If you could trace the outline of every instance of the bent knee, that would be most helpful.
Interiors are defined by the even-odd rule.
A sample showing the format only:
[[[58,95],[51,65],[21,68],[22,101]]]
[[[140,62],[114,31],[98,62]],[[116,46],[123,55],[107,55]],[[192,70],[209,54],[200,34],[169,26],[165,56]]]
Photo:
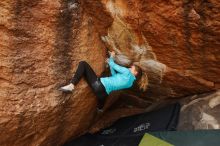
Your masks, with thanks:
[[[82,64],[86,64],[88,63],[84,60],[83,60],[78,63]]]

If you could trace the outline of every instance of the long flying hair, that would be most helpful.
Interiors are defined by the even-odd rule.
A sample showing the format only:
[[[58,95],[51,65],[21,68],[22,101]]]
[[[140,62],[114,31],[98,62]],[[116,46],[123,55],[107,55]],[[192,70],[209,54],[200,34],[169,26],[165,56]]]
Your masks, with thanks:
[[[146,90],[148,86],[148,78],[147,73],[142,70],[140,66],[134,63],[133,62],[131,66],[134,65],[135,66],[135,70],[139,73],[136,75],[137,80],[138,81],[136,81],[138,86],[140,90],[145,91],[146,91]]]

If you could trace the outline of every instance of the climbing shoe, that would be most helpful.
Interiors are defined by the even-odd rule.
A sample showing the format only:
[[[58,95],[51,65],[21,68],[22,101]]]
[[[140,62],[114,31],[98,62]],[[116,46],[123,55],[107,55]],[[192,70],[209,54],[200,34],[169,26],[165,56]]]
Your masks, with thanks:
[[[74,85],[71,83],[67,85],[60,88],[59,90],[65,92],[72,92],[74,88]]]
[[[103,113],[105,111],[103,109],[97,108],[97,112],[99,113]]]

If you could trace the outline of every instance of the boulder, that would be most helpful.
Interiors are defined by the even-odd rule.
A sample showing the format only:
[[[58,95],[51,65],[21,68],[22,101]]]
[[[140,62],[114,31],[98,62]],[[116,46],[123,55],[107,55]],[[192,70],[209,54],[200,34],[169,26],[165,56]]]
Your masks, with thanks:
[[[199,1],[175,1],[125,0],[37,0],[33,1],[25,0],[1,0],[0,5],[0,90],[0,145],[32,146],[41,145],[61,145],[67,140],[81,135],[87,132],[94,132],[105,127],[119,118],[151,110],[157,107],[186,96],[214,91],[220,87],[219,81],[220,67],[219,61],[220,29],[220,4],[219,0]],[[92,67],[98,76],[109,75],[109,68],[106,68],[105,60],[107,56],[107,50],[115,50],[117,54],[115,60],[120,65],[129,66],[131,62],[138,63],[146,74],[149,83],[147,91],[140,91],[136,84],[130,89],[112,93],[107,99],[105,107],[106,112],[102,115],[97,115],[96,110],[97,99],[85,80],[81,80],[72,94],[65,94],[57,90],[61,86],[68,83],[76,70],[79,61],[86,60]]]
[[[208,93],[200,95],[196,95],[185,98],[182,100],[181,101],[182,106],[181,111],[178,128],[178,130],[190,130],[209,129],[220,129],[220,120],[219,116],[220,112],[220,92],[219,90],[213,93]]]

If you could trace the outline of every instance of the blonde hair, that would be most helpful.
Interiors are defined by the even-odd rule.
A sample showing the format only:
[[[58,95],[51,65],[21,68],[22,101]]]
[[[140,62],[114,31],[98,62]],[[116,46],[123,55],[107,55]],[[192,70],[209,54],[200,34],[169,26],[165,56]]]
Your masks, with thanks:
[[[147,73],[143,71],[139,65],[133,63],[131,64],[135,66],[135,69],[138,73],[136,77],[137,79],[137,84],[140,90],[145,91],[147,90],[148,84],[148,78]]]
[[[140,78],[137,82],[138,85],[140,90],[145,91],[147,90],[148,84],[148,77],[146,73],[147,72],[143,72],[141,77]]]

